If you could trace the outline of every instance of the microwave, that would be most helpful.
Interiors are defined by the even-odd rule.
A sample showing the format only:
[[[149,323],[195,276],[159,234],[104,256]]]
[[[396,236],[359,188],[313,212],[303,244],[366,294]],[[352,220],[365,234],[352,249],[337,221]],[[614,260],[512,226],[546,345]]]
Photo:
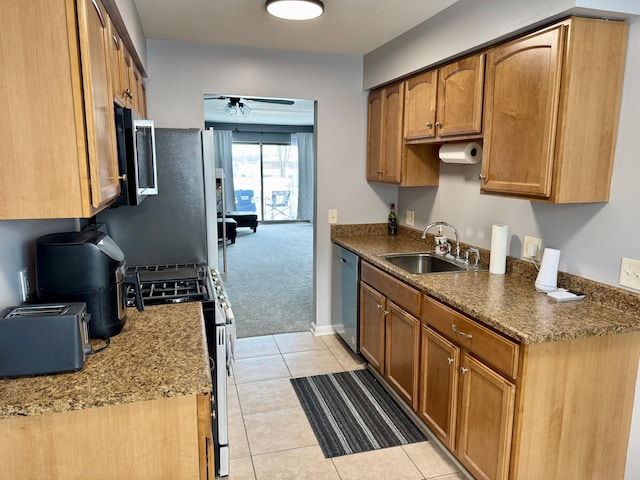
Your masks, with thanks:
[[[113,107],[115,111],[115,124],[117,152],[120,172],[121,193],[112,206],[131,205],[138,205],[146,196],[158,194],[155,136],[154,124],[153,120],[144,119],[140,114],[129,108],[117,106]]]

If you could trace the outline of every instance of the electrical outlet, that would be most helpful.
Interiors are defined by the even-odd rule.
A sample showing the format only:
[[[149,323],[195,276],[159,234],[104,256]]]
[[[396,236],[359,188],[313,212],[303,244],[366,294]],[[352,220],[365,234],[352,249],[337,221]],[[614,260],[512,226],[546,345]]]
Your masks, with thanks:
[[[406,224],[409,226],[414,226],[414,211],[408,210],[406,212]]]
[[[328,223],[331,224],[336,224],[337,222],[338,212],[336,209],[332,209],[328,211]]]
[[[27,269],[22,269],[24,270],[19,271],[19,277],[20,287],[22,302],[26,302],[30,297],[30,288]]]
[[[619,284],[633,289],[640,290],[640,261],[622,257],[622,260],[620,274]]]
[[[536,261],[540,261],[541,257],[542,239],[536,237],[528,236],[524,236],[522,257],[526,259],[531,259]]]

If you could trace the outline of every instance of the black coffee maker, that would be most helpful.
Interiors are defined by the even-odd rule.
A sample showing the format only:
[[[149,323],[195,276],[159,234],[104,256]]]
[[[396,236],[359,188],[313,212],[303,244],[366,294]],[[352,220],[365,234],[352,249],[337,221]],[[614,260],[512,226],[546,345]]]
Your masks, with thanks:
[[[105,233],[94,229],[87,229],[80,232],[65,232],[46,235],[37,239],[35,256],[38,299],[42,302],[85,302],[91,317],[89,324],[89,333],[92,338],[108,338],[121,332],[126,320],[126,286],[133,285],[135,292],[135,303],[138,310],[143,311],[143,304],[138,276],[125,276],[125,255],[115,242]]]

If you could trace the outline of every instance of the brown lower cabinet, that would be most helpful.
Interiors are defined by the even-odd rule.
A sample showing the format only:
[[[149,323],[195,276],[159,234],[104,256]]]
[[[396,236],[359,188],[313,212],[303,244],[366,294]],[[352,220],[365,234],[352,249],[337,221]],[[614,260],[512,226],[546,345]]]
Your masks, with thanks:
[[[185,479],[200,480],[213,479],[215,475],[211,421],[210,394],[203,393],[65,412],[0,419],[0,479],[54,479],[67,480],[93,478],[126,479]]]
[[[640,332],[525,345],[516,343],[425,294],[422,306],[419,406],[417,413],[431,430],[475,478],[491,480],[568,479],[623,479],[640,350]]]
[[[476,478],[497,479],[507,479],[509,472],[509,458],[514,412],[515,386],[482,362],[462,350],[428,327],[422,327],[422,380],[420,392],[420,416],[442,442],[454,453],[461,462]]]
[[[512,340],[363,261],[361,265],[360,341],[362,354],[407,404],[411,406],[432,432],[476,479],[493,480],[509,480],[624,479],[631,420],[640,352],[640,332],[634,332],[535,344],[522,344]]]
[[[364,262],[361,266],[360,302],[360,351],[369,362],[388,382],[406,403],[416,410],[418,406],[420,323],[419,316],[421,296],[418,291]]]

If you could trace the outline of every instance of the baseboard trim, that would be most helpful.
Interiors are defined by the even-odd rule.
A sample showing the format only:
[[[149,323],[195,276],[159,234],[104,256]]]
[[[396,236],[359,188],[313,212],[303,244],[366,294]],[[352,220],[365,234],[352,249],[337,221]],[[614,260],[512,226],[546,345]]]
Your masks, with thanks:
[[[329,325],[321,326],[317,326],[313,321],[310,328],[311,332],[314,336],[320,336],[331,335],[335,334],[335,330],[334,330],[333,326]]]

